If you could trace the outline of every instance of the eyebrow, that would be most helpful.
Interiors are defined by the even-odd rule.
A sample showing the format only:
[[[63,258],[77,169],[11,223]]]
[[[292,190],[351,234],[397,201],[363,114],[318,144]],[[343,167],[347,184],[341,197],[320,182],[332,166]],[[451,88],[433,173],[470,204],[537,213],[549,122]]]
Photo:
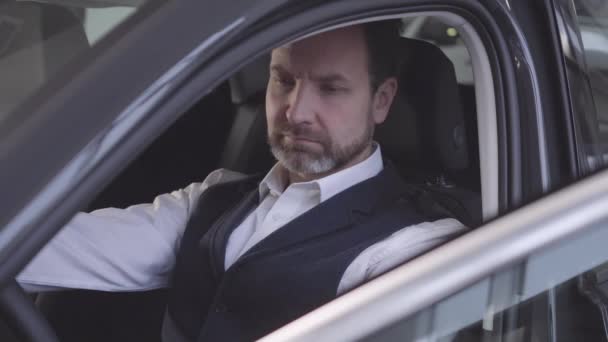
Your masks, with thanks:
[[[349,79],[343,75],[339,73],[330,73],[328,74],[315,76],[314,74],[311,78],[316,82],[323,83],[345,82],[349,82]],[[275,72],[279,74],[291,74],[285,67],[279,64],[275,64],[270,66],[271,72]]]
[[[330,74],[318,76],[313,76],[313,79],[318,82],[325,83],[343,82],[347,82],[349,81],[346,77],[341,74],[337,73],[332,73]]]
[[[274,64],[276,65],[271,65],[270,70],[280,74],[289,74],[289,72],[281,65],[280,65]]]

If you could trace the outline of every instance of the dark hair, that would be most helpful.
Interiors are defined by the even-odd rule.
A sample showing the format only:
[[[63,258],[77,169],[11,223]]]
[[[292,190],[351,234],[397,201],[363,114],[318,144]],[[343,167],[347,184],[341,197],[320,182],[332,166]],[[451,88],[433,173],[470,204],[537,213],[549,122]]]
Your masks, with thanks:
[[[398,77],[400,70],[400,34],[401,20],[385,20],[373,22],[363,24],[364,33],[368,52],[368,65],[372,92],[375,92],[382,82],[391,77]]]

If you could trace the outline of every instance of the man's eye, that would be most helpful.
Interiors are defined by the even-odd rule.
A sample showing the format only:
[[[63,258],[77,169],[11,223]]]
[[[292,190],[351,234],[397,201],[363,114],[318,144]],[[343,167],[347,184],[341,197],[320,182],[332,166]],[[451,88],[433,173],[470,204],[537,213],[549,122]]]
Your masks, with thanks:
[[[321,91],[324,93],[328,94],[332,94],[340,92],[344,90],[344,88],[335,85],[329,84],[322,84],[320,87]]]
[[[277,77],[273,77],[273,81],[277,84],[282,87],[289,87],[293,86],[294,83],[293,80],[287,78]]]

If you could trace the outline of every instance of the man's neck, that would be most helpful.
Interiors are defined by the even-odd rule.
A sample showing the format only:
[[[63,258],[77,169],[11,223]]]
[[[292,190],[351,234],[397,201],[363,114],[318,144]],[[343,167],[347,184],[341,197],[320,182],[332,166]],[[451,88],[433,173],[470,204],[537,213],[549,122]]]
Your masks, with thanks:
[[[363,161],[367,158],[372,154],[373,150],[371,142],[368,146],[355,156],[348,162],[341,166],[333,169],[324,173],[309,174],[305,174],[288,171],[288,185],[294,183],[306,182],[326,177],[330,175],[355,165]]]

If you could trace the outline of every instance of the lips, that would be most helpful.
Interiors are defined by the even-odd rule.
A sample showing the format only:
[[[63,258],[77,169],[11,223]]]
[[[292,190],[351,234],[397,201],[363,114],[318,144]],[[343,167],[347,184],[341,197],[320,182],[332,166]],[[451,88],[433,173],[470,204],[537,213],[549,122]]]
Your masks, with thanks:
[[[286,138],[292,141],[299,142],[314,143],[319,144],[321,143],[317,140],[313,138],[307,136],[297,135],[284,134],[284,138]]]

